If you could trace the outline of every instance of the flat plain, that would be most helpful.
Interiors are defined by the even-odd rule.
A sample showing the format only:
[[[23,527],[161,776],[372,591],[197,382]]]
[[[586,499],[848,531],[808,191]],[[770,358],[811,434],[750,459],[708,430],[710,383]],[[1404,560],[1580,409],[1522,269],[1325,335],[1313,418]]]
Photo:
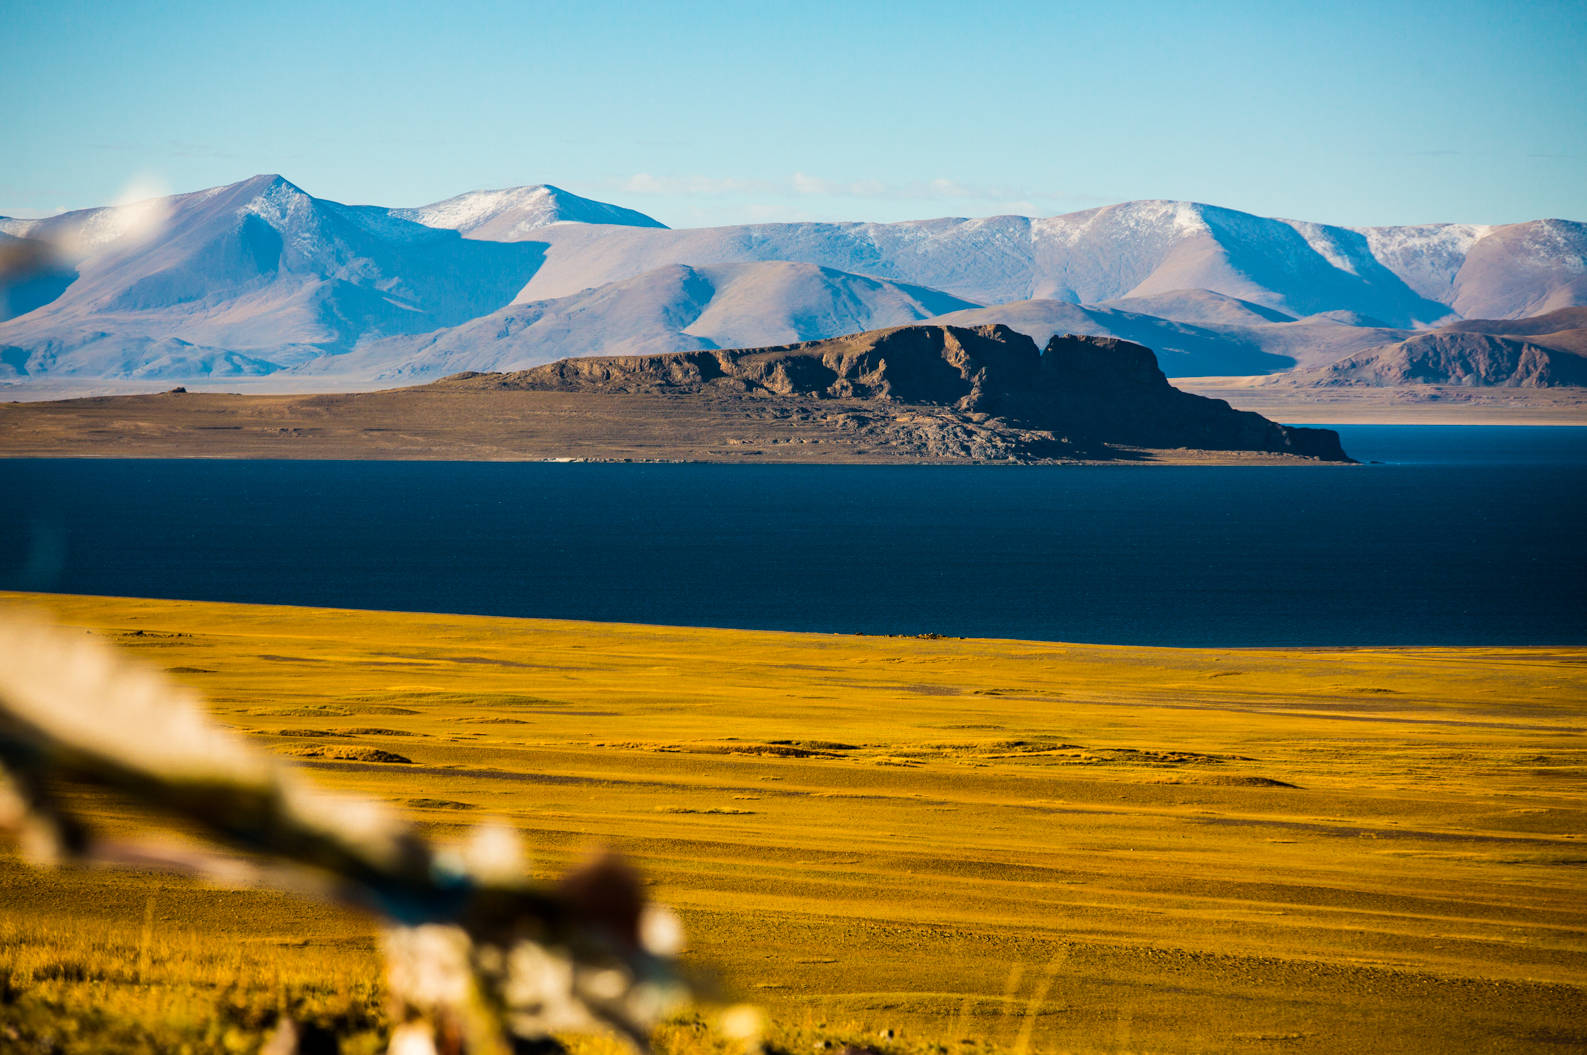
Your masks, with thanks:
[[[1172,384],[1186,392],[1225,400],[1240,409],[1253,411],[1278,422],[1301,424],[1521,425],[1587,425],[1587,394],[1580,387],[1524,388],[1421,384],[1335,387],[1288,385],[1269,376],[1173,378]]]
[[[389,801],[444,838],[492,816],[523,830],[539,869],[554,873],[600,844],[629,855],[687,923],[691,962],[718,979],[724,994],[764,1005],[784,1049],[855,1038],[895,1051],[1409,1052],[1581,1050],[1587,1038],[1587,656],[1584,648],[1203,650],[778,633],[8,593],[0,603],[38,609],[118,643],[206,694],[218,716],[268,750],[299,759],[323,784]],[[154,873],[35,872],[8,856],[0,864],[0,1020],[14,1042],[54,1032],[60,1051],[144,1050],[140,1037],[186,1038],[193,1050],[248,1050],[278,1006],[331,1017],[373,1046],[383,1025],[371,922],[271,891],[207,889]],[[124,805],[89,797],[83,807],[113,831],[139,823]]]

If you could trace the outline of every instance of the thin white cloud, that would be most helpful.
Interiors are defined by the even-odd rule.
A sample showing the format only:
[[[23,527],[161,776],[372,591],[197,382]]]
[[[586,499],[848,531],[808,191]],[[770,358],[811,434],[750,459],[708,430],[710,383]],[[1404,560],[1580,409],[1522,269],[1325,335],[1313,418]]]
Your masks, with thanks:
[[[764,193],[778,189],[775,184],[763,181],[745,180],[729,177],[714,177],[698,175],[678,177],[658,177],[642,172],[630,176],[620,184],[620,189],[630,193],[681,196],[699,195],[706,196],[740,193]]]
[[[1073,201],[1078,195],[1046,192],[1027,187],[969,183],[946,177],[896,183],[872,179],[848,181],[833,180],[798,172],[789,180],[795,194],[807,196],[908,201],[929,200],[960,200],[1016,206],[1032,211],[1041,211],[1041,202]]]
[[[797,171],[790,179],[791,187],[796,194],[807,196],[874,198],[896,197],[897,187],[882,181],[873,179],[850,181],[837,181],[814,176]]]
[[[962,200],[1030,204],[1046,201],[1072,200],[1076,195],[1044,192],[1027,187],[973,184],[945,177],[899,183],[874,179],[838,180],[802,172],[794,172],[785,182],[699,175],[661,176],[640,172],[616,183],[617,189],[634,194],[677,196],[717,196],[735,194],[769,195],[786,194],[802,197],[909,200]]]
[[[796,172],[792,178],[793,189],[797,194],[824,195],[832,193],[829,182],[818,178],[809,176],[801,172]]]

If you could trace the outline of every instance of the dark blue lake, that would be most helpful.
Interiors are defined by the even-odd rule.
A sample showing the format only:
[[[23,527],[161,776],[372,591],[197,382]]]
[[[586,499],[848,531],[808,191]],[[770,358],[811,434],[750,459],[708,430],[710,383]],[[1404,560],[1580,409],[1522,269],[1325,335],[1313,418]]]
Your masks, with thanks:
[[[871,467],[169,460],[0,460],[0,588],[64,592],[817,631],[958,635],[1166,645],[1587,644],[1587,551],[1581,533],[1587,498],[1587,428],[1341,427],[1350,454],[1387,463],[1354,467]]]

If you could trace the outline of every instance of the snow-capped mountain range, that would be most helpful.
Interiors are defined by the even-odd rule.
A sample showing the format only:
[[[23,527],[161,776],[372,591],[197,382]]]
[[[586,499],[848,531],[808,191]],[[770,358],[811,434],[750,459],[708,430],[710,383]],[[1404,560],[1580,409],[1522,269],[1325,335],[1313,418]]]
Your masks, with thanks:
[[[637,211],[580,197],[552,186],[537,185],[497,190],[470,192],[420,208],[390,210],[393,216],[432,227],[455,230],[470,238],[499,241],[520,241],[532,231],[560,223],[578,223],[663,228],[663,224]]]
[[[543,186],[474,192],[414,209],[345,205],[314,197],[279,176],[260,176],[224,187],[41,219],[0,218],[0,380],[21,391],[36,383],[192,382],[264,375],[283,390],[313,379],[361,388],[423,380],[462,370],[520,369],[570,356],[788,344],[933,318],[961,323],[1002,321],[1040,341],[1062,331],[1123,337],[1154,348],[1169,376],[1266,373],[1319,367],[1460,319],[1516,319],[1587,304],[1587,224],[1552,219],[1495,227],[1462,224],[1356,228],[1269,218],[1189,202],[1135,201],[1054,217],[947,218],[897,223],[788,223],[673,230],[643,214]]]

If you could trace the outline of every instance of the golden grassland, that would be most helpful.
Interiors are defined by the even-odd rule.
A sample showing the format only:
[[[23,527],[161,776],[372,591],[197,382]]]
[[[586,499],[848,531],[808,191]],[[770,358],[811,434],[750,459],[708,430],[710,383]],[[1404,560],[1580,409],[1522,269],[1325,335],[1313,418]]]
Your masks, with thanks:
[[[325,784],[394,802],[442,836],[492,816],[523,829],[541,869],[557,871],[600,843],[631,856],[690,929],[690,961],[712,971],[726,991],[768,1008],[774,1042],[791,1051],[862,1037],[883,1050],[951,1052],[1446,1052],[1582,1050],[1587,1024],[1587,649],[1198,650],[775,633],[9,593],[0,603],[37,607],[125,646],[206,693],[219,717],[270,750],[301,758]],[[164,875],[32,871],[9,857],[0,862],[0,1035],[55,1050],[251,1050],[282,1006],[350,1035],[345,1051],[375,1051],[383,1028],[377,953],[369,920],[279,893],[204,888]],[[662,1034],[664,1051],[705,1051],[711,1044],[687,1021]],[[136,820],[122,804],[88,799],[89,813],[118,830]]]

